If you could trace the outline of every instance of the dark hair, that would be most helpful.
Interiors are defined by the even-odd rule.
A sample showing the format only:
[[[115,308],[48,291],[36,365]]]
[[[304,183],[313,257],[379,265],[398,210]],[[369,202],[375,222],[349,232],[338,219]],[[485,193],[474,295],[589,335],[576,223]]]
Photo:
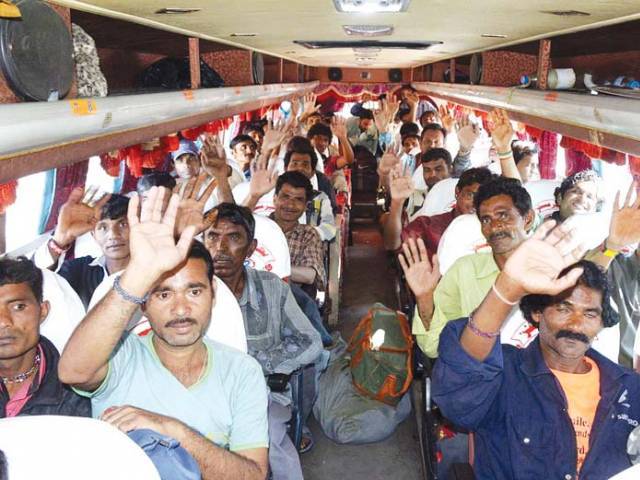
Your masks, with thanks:
[[[1,449],[0,452],[0,480],[8,480],[8,466],[6,457],[3,451]]]
[[[415,135],[417,136],[419,134],[420,128],[416,123],[412,122],[407,122],[409,123],[404,123],[400,128],[399,132],[402,139],[407,136],[410,135]]]
[[[421,135],[421,139],[424,138],[425,132],[432,130],[438,131],[442,133],[444,139],[446,139],[447,135],[447,131],[440,124],[436,123],[427,123],[423,128]]]
[[[210,281],[213,282],[214,270],[214,266],[212,258],[210,254],[202,242],[194,239],[190,247],[189,251],[187,255],[187,259],[200,259],[204,261],[207,267],[207,274]]]
[[[213,211],[217,211],[217,221],[224,219],[232,223],[232,224],[242,226],[246,232],[249,244],[255,238],[255,219],[250,209],[246,207],[238,205],[234,203],[221,203],[205,214],[205,216],[209,216]]]
[[[331,142],[333,135],[330,127],[323,123],[317,123],[310,127],[307,133],[307,139],[312,139],[315,135],[324,136],[328,138],[329,142]]]
[[[487,168],[483,167],[478,168],[471,168],[465,171],[461,174],[457,183],[456,188],[460,190],[467,186],[472,185],[477,183],[481,186],[498,176],[494,174]]]
[[[285,155],[283,160],[285,169],[287,169],[289,165],[291,158],[293,154],[307,155],[310,157],[312,170],[315,171],[317,166],[318,160],[317,156],[313,148],[310,149],[304,148],[300,149],[295,149],[288,151]]]
[[[403,84],[396,90],[399,92],[403,90],[407,90],[407,89],[413,92],[416,92],[416,89],[410,84]]]
[[[11,284],[28,283],[30,288],[36,299],[40,304],[43,300],[43,275],[41,270],[30,260],[23,256],[13,258],[6,256],[0,259],[0,286]]]
[[[176,179],[167,172],[152,172],[141,176],[137,183],[136,190],[139,196],[141,195],[149,190],[154,186],[160,187],[164,187],[170,190],[174,189],[176,185]]]
[[[363,108],[359,113],[358,117],[362,120],[363,119],[368,119],[373,120],[374,118],[372,111],[368,109]]]
[[[514,205],[523,218],[532,208],[532,203],[530,195],[522,185],[520,181],[515,179],[498,176],[481,185],[476,194],[474,200],[474,205],[477,215],[479,215],[480,207],[481,203],[489,199],[498,195],[508,195],[512,200]]]
[[[251,123],[251,124],[246,125],[243,130],[243,134],[248,136],[249,133],[254,132],[258,133],[264,136],[265,134],[264,130],[261,125],[255,123]]]
[[[585,181],[592,181],[597,183],[599,179],[597,174],[594,170],[588,169],[573,174],[569,176],[564,179],[559,187],[555,189],[554,194],[556,198],[562,199],[567,191],[573,187],[578,183]]]
[[[608,280],[606,272],[597,265],[587,260],[582,260],[566,268],[560,273],[559,277],[563,277],[576,267],[583,267],[583,272],[576,284],[599,291],[602,295],[602,321],[605,328],[615,325],[619,320],[619,315],[612,307],[610,302],[611,286]],[[522,298],[520,302],[520,309],[524,317],[533,325],[538,327],[538,323],[533,320],[533,312],[540,312],[549,306],[556,303],[556,297],[550,295],[538,294],[532,294]]]
[[[449,168],[453,163],[451,155],[447,149],[441,148],[434,148],[424,152],[421,156],[421,163],[425,163],[441,159],[443,159]]]
[[[293,136],[289,141],[286,146],[286,152],[292,151],[296,151],[313,150],[313,146],[308,138],[301,136]]]
[[[404,141],[411,138],[416,139],[419,143],[420,139],[419,135],[415,134],[409,134],[401,137],[402,144],[404,144]]]
[[[111,197],[109,199],[101,209],[100,214],[100,220],[110,219],[111,220],[115,220],[124,217],[126,217],[129,203],[129,198],[123,195],[117,194],[111,194]]]
[[[511,144],[512,153],[516,164],[523,160],[525,157],[533,155],[538,153],[537,146],[533,143],[529,142],[525,142],[517,140],[513,140]]]
[[[318,117],[322,118],[322,114],[318,111],[317,111],[309,114],[306,119],[308,120],[309,119],[313,117]]]
[[[422,123],[422,120],[425,116],[430,115],[435,115],[437,119],[438,115],[438,112],[434,110],[430,109],[426,109],[421,115],[419,119],[420,123]]]
[[[257,148],[257,144],[254,139],[249,136],[245,134],[240,134],[233,138],[231,142],[230,143],[230,149],[233,150],[237,145],[241,143],[246,142],[253,144],[254,148],[258,149]]]
[[[305,190],[306,201],[312,200],[313,192],[313,188],[309,179],[305,175],[300,172],[294,171],[284,173],[278,177],[275,189],[275,193],[277,196],[285,183],[295,188],[304,188]]]

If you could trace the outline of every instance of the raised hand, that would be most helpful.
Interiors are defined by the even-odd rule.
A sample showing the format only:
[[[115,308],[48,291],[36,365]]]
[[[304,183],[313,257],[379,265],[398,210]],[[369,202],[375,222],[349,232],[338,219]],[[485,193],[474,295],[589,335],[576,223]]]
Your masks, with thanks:
[[[394,152],[392,146],[389,146],[381,158],[378,165],[378,173],[382,176],[386,176],[390,174],[391,170],[400,164],[400,160],[398,156]]]
[[[390,172],[390,192],[392,200],[399,201],[403,201],[411,196],[415,189],[413,184],[412,177],[401,165],[396,165]]]
[[[443,105],[438,107],[438,114],[442,123],[443,128],[449,133],[453,131],[455,127],[455,121],[452,115],[449,113],[447,108]]]
[[[322,105],[316,105],[317,95],[311,92],[304,94],[303,101],[303,111],[302,116],[305,118],[319,111]]]
[[[479,126],[470,120],[468,115],[464,115],[456,124],[457,134],[461,151],[470,152],[480,135],[481,131]]]
[[[193,178],[186,182],[178,185],[174,189],[174,193],[178,195],[180,199],[177,212],[175,226],[175,235],[179,236],[187,227],[191,226],[195,227],[195,234],[199,234],[211,225],[204,218],[203,214],[206,203],[212,194],[217,184],[215,180],[209,182],[201,196],[199,194],[203,186],[207,180],[207,174],[201,174],[197,177]]]
[[[282,123],[274,125],[271,121],[265,128],[265,134],[263,140],[262,149],[264,152],[268,152],[277,148],[284,143],[284,141],[288,134],[290,129],[290,123]]]
[[[332,118],[331,123],[331,130],[334,135],[340,139],[347,139],[347,130],[346,119],[336,115]]]
[[[218,135],[209,135],[205,134],[203,142],[203,146],[200,152],[200,157],[202,169],[208,174],[216,178],[226,178],[230,173],[230,168],[226,161],[226,154],[222,145],[222,143]]]
[[[562,270],[580,260],[587,249],[582,245],[578,244],[573,232],[563,225],[555,226],[555,222],[551,220],[544,223],[537,229],[534,235],[519,246],[508,259],[503,270],[520,298],[528,294],[544,294],[555,295],[573,286],[582,273],[581,267],[574,269],[562,278],[557,278]]]
[[[511,152],[511,142],[514,135],[514,131],[506,111],[502,109],[495,109],[489,112],[489,124],[492,125],[490,132],[493,145],[499,153]]]
[[[147,199],[142,206],[139,215],[138,210],[140,202],[137,195],[133,196],[129,203],[127,215],[130,229],[130,234],[129,238],[131,259],[126,271],[137,272],[144,272],[144,277],[147,283],[153,283],[163,274],[173,269],[185,260],[191,243],[196,232],[195,226],[189,225],[182,231],[178,241],[175,240],[174,232],[180,199],[178,195],[173,194],[166,209],[163,214],[164,197],[167,192],[166,188],[153,186],[149,191]]]
[[[376,127],[379,132],[386,132],[393,120],[397,112],[399,107],[399,103],[397,100],[393,100],[383,99],[381,102],[381,109],[373,112],[374,120]]]
[[[276,158],[272,158],[270,162],[261,157],[257,161],[252,164],[251,169],[252,173],[249,188],[249,196],[257,200],[275,188],[278,176],[277,172],[275,168],[276,164]]]
[[[90,231],[94,228],[100,217],[100,210],[110,198],[110,194],[101,196],[98,187],[92,186],[85,191],[82,187],[73,188],[67,200],[62,206],[58,215],[58,222],[53,237],[54,241],[61,247],[65,247],[72,243],[76,238]]]
[[[614,201],[609,233],[606,243],[607,248],[618,251],[622,250],[625,247],[640,242],[640,194],[636,196],[636,200],[632,201],[634,189],[637,191],[638,186],[638,182],[633,182],[629,188],[624,202],[621,208],[619,205],[620,192],[618,191]]]
[[[423,241],[420,237],[416,240],[409,238],[408,241],[402,244],[403,253],[398,254],[398,259],[403,270],[408,286],[417,298],[427,295],[434,292],[441,277],[437,255],[433,255],[431,263],[429,260],[427,250]]]

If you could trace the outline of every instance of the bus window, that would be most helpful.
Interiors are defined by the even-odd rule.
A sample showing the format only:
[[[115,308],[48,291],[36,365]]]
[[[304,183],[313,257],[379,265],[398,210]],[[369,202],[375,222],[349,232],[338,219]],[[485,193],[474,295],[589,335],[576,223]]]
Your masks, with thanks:
[[[98,186],[101,191],[113,193],[119,191],[121,184],[120,177],[112,177],[105,172],[101,165],[100,156],[94,156],[89,159],[89,164],[86,177],[85,188],[89,186]]]
[[[43,212],[43,204],[47,182],[54,182],[53,176],[48,175],[48,172],[40,172],[19,179],[16,194],[16,202],[7,209],[6,214],[6,251],[9,252],[25,245],[32,241],[41,233],[40,229]]]

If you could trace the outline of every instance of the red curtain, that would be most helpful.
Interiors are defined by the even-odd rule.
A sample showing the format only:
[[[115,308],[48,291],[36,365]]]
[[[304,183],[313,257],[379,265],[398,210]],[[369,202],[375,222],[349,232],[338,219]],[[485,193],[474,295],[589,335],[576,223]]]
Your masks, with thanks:
[[[59,211],[61,207],[66,201],[72,189],[80,186],[84,187],[88,168],[88,160],[86,160],[75,164],[60,168],[56,170],[55,193],[49,213],[46,225],[46,230],[52,229],[56,224]]]
[[[564,175],[569,176],[582,171],[590,169],[592,166],[591,158],[584,153],[571,148],[565,150],[566,174]]]

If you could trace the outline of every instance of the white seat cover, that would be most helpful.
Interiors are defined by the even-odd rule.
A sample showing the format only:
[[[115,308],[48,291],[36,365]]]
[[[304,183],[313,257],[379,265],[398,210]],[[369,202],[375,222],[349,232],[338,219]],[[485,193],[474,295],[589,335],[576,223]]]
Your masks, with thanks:
[[[275,188],[269,192],[261,197],[253,211],[254,214],[267,217],[275,210],[274,203]],[[232,192],[235,203],[241,206],[249,195],[250,182],[243,182],[235,187]]]
[[[456,217],[447,228],[442,235],[438,248],[438,256],[441,274],[444,274],[452,266],[455,261],[464,256],[480,252],[491,252],[490,247],[482,234],[479,220],[475,214],[467,214]]]
[[[272,220],[260,215],[254,215],[255,221],[255,237],[257,241],[257,248],[251,257],[246,261],[246,265],[257,270],[262,270],[272,272],[282,279],[288,278],[291,274],[291,268],[290,255],[287,240],[279,226]]]
[[[77,325],[81,322],[85,315],[84,305],[76,293],[65,279],[59,275],[47,269],[41,269],[43,276],[43,299],[49,301],[50,305],[49,314],[40,326],[40,333],[53,343],[60,353],[65,345]]]
[[[550,215],[557,210],[554,193],[555,189],[560,186],[560,182],[555,180],[539,180],[526,183],[524,186],[530,195],[532,202],[532,206],[535,212],[545,217]]]
[[[242,314],[238,303],[234,295],[221,279],[214,277],[216,288],[216,300],[211,312],[211,322],[206,333],[207,338],[237,349],[245,353],[247,352],[246,334]],[[143,335],[149,332],[151,328],[148,320],[139,309],[126,329],[139,335]],[[90,309],[104,297],[113,286],[114,278],[122,273],[118,272],[107,277],[96,289],[89,305]]]
[[[37,416],[22,416],[0,419],[0,448],[6,455],[8,466],[8,479],[13,480],[32,480],[36,479],[67,480],[110,480],[117,479],[160,480],[160,476],[152,462],[142,449],[125,434],[111,425],[99,420],[88,418],[61,416],[41,415]]]
[[[441,214],[451,210],[456,205],[455,189],[459,179],[457,178],[448,178],[438,182],[430,189],[425,198],[424,204],[416,216],[431,216]]]

